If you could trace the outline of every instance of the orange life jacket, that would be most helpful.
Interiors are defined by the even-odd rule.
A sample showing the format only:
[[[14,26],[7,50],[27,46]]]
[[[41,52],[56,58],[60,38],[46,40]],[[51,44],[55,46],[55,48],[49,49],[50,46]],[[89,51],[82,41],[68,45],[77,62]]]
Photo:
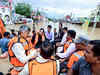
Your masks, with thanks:
[[[6,30],[3,23],[2,19],[0,19],[0,32],[3,38],[3,34],[7,31]]]
[[[72,40],[68,40],[66,44],[64,44],[64,51],[65,53],[67,49],[69,46],[71,42],[72,44]]]
[[[51,60],[47,62],[43,63],[39,63],[35,60],[31,61],[29,63],[29,75],[56,75],[56,71],[57,73],[56,68],[56,61]]]
[[[72,55],[69,60],[69,61],[67,65],[68,68],[71,68],[73,64],[79,60],[83,55],[84,57],[84,52],[83,51],[79,51],[73,54]]]
[[[16,67],[23,67],[25,65],[19,61],[14,54],[12,50],[12,48],[13,44],[18,42],[22,43],[23,46],[27,56],[29,53],[30,46],[26,40],[21,38],[19,40],[18,37],[13,37],[15,38],[12,38],[8,44],[8,50],[10,61],[10,63]]]
[[[34,50],[35,49],[31,41],[32,40],[32,37],[30,36],[27,38],[28,44],[29,44],[29,49]],[[30,53],[27,53],[30,54]],[[29,52],[29,51],[28,51]]]
[[[18,75],[19,73],[20,72],[14,69],[13,68],[10,72],[11,75]]]

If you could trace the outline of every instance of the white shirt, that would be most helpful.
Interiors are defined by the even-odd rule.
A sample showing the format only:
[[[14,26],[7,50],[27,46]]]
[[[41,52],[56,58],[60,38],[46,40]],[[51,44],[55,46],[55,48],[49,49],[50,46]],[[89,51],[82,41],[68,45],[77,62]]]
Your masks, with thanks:
[[[67,35],[67,31],[63,36],[62,41],[61,39],[61,44],[64,44],[66,41]]]
[[[66,43],[67,33],[67,31],[63,36],[63,37],[60,43],[61,45],[65,45],[63,44]],[[57,53],[59,53],[63,51],[63,46],[57,48]]]
[[[24,67],[23,70],[17,75],[29,75],[29,73],[28,62]]]
[[[31,53],[27,56],[26,57],[25,51],[21,43],[15,43],[12,47],[12,51],[13,51],[16,57],[16,59],[17,57],[19,61],[24,64],[28,62],[29,60],[33,58],[33,56],[35,56],[37,51],[35,50],[31,51],[30,49]]]
[[[48,31],[46,32],[45,33],[46,38],[50,40],[50,42],[53,42],[54,40],[54,32],[50,32],[50,34]]]
[[[66,58],[70,56],[76,49],[75,43],[71,43],[67,49],[65,53],[57,53],[57,57],[58,56],[61,58]]]

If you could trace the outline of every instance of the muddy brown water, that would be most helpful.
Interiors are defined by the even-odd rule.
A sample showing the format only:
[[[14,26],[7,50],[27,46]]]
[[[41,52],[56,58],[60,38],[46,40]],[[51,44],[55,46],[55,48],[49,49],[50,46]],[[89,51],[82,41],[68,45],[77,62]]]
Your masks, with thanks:
[[[88,29],[87,33],[84,32],[82,26],[76,25],[67,24],[66,27],[67,25],[68,29],[74,29],[77,33],[78,34],[84,34],[88,35],[91,40],[100,40],[100,28],[95,28],[94,32],[93,29],[93,27],[88,27]]]

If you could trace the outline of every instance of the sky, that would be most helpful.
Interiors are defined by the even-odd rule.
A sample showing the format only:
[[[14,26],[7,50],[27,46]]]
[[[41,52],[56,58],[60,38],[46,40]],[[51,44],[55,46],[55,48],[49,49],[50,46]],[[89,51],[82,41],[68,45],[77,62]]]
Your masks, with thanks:
[[[25,2],[31,4],[34,9],[38,8],[46,13],[48,13],[46,14],[50,17],[60,18],[68,14],[69,16],[72,12],[73,16],[80,17],[85,17],[89,15],[92,10],[96,8],[97,2],[100,1],[100,0],[15,0],[13,1],[21,2]]]

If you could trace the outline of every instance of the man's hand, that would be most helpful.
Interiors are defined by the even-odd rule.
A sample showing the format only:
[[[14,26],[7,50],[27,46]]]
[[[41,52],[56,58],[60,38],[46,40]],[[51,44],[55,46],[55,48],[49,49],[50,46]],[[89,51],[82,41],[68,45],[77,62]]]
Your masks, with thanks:
[[[60,46],[60,42],[58,42],[57,41],[56,46]]]
[[[33,58],[37,57],[40,51],[40,49],[35,49],[37,50],[32,50],[31,49],[30,54]]]
[[[59,56],[59,53],[56,53],[56,56]]]
[[[0,57],[0,59],[3,59],[8,58],[8,52],[3,53]]]
[[[73,70],[71,69],[69,69],[67,75],[73,75]]]
[[[59,59],[59,60],[61,63],[65,61],[65,59]]]

